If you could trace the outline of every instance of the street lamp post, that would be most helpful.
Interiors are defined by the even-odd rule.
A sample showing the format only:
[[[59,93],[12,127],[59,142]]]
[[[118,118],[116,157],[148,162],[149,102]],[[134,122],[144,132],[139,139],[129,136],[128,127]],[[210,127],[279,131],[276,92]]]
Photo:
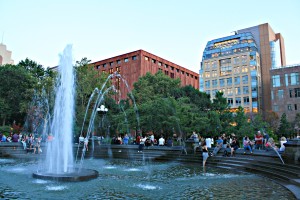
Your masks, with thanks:
[[[99,123],[99,124],[100,129],[103,125],[104,118],[107,112],[108,112],[108,108],[107,108],[103,105],[101,105],[98,109],[97,107],[97,112],[98,112],[102,114],[103,114],[102,119]]]

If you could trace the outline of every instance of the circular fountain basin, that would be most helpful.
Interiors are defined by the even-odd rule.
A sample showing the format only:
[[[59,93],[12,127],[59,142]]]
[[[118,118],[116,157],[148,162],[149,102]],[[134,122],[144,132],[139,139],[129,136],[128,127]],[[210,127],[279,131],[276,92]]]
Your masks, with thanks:
[[[33,177],[35,178],[48,180],[52,180],[70,182],[74,182],[87,181],[98,177],[99,174],[98,171],[89,169],[79,169],[81,170],[75,169],[74,172],[69,172],[61,174],[48,173],[46,172],[39,171],[35,173],[33,173]]]

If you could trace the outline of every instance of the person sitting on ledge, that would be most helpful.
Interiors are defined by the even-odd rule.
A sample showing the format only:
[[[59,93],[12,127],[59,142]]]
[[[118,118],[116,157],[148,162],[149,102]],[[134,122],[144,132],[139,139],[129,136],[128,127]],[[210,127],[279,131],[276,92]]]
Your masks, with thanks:
[[[164,146],[165,144],[165,140],[162,135],[161,138],[159,140],[159,146]]]
[[[246,154],[246,151],[248,148],[251,153],[252,154],[253,153],[252,150],[251,146],[251,142],[247,136],[245,136],[243,142],[244,150],[244,154]]]
[[[236,137],[234,137],[231,144],[230,143],[231,151],[231,155],[232,157],[236,155],[235,154],[236,151],[239,147],[239,143]]]
[[[213,151],[212,156],[215,156],[220,150],[223,146],[223,140],[221,136],[218,137],[220,138],[216,141],[217,143],[217,144]]]

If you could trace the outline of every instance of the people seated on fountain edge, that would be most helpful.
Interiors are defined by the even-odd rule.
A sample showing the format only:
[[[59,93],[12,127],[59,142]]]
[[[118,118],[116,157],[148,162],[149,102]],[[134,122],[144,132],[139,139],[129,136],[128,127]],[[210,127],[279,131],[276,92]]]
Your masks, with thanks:
[[[248,137],[249,136],[245,136],[243,142],[244,150],[244,154],[246,154],[246,150],[248,149],[252,155],[252,152],[253,154],[251,146],[251,142]]]
[[[215,156],[220,150],[223,146],[223,140],[221,136],[220,135],[217,141],[216,140],[217,144],[213,151],[212,156]]]
[[[125,134],[124,139],[123,137],[123,141],[124,145],[128,145],[129,138],[128,134]]]
[[[32,154],[35,154],[36,151],[35,144],[34,140],[31,140],[30,137],[31,136],[29,136],[26,141],[26,148],[27,154],[30,152],[32,152]]]
[[[284,152],[285,150],[284,142],[285,144],[287,141],[288,140],[284,137],[281,137],[280,142],[280,146],[281,144],[279,151],[280,152]]]
[[[162,135],[159,140],[159,144],[157,145],[162,146],[166,145],[165,144],[165,140]]]
[[[140,139],[138,150],[138,152],[142,152],[143,151],[146,139],[146,137],[141,136]]]

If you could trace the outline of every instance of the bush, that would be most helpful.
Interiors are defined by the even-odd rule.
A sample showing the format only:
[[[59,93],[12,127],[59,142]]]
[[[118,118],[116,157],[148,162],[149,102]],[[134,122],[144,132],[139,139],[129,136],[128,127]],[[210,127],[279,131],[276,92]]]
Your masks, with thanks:
[[[9,126],[0,126],[0,132],[6,135],[8,135],[11,131],[11,127]]]

